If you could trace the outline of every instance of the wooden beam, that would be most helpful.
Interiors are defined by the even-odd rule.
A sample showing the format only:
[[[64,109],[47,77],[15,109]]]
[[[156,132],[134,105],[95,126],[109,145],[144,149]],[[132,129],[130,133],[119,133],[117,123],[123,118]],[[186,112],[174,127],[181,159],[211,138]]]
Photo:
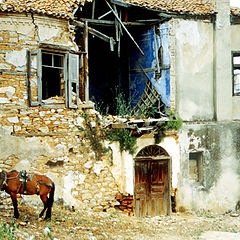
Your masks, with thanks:
[[[99,17],[98,16],[98,20],[100,20],[112,12],[112,10],[108,11],[108,12],[104,14]]]
[[[134,43],[139,50],[142,55],[144,56],[144,53],[143,52],[137,43],[127,29],[121,20],[118,16],[118,15],[113,9],[109,3],[108,4],[107,0],[105,0],[105,1],[109,7],[112,11],[116,18],[122,26],[123,28],[126,32],[130,38]]]
[[[114,26],[114,21],[107,20],[95,19],[80,18],[79,20],[82,22],[88,21],[89,24],[94,25],[100,25],[104,26],[102,25],[108,26],[106,25],[113,26]],[[124,22],[122,23],[126,26],[144,26],[148,24],[147,22],[138,21],[136,22]]]
[[[95,11],[95,0],[93,0],[92,7],[92,19],[94,19]]]
[[[114,43],[115,45],[115,40],[112,39],[112,37],[110,37],[93,28],[89,27],[87,27],[89,33],[107,42],[111,42],[110,41]],[[78,26],[84,28],[85,26],[85,24],[84,23],[79,21],[73,20],[73,23]]]
[[[160,73],[160,66],[158,52],[157,46],[156,31],[156,26],[154,26],[154,42],[155,54],[157,66],[157,72]]]

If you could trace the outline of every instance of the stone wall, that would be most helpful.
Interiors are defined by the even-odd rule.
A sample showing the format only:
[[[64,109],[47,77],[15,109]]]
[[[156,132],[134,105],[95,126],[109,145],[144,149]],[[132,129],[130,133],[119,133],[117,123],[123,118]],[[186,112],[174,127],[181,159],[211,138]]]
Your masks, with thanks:
[[[119,191],[117,185],[111,171],[111,153],[107,154],[99,158],[93,151],[89,139],[84,136],[85,132],[78,129],[85,129],[84,120],[81,116],[81,110],[75,111],[61,109],[56,109],[56,113],[55,111],[47,109],[36,111],[29,109],[22,114],[21,111],[13,117],[9,117],[7,112],[2,117],[2,123],[0,138],[0,150],[1,154],[0,159],[0,163],[1,169],[8,170],[15,169],[20,170],[24,169],[30,172],[38,172],[50,176],[56,184],[56,200],[64,200],[64,204],[82,208],[107,209],[119,204],[114,198]],[[94,124],[95,112],[89,114]],[[19,131],[12,131],[17,127]]]
[[[114,198],[119,191],[117,185],[111,171],[111,153],[100,157],[92,151],[91,143],[88,138],[84,136],[84,121],[82,109],[68,109],[64,105],[48,108],[40,107],[28,107],[27,82],[27,50],[32,49],[39,49],[39,43],[45,43],[66,46],[73,50],[77,50],[74,40],[74,35],[72,31],[69,31],[70,26],[67,20],[28,14],[24,15],[20,14],[9,14],[5,13],[0,15],[1,20],[0,31],[0,154],[0,165],[1,169],[9,170],[14,169],[20,170],[24,169],[30,172],[39,172],[47,175],[53,179],[56,184],[56,200],[70,206],[103,210],[119,204]],[[95,125],[95,120],[96,112],[89,108],[85,113],[89,114],[90,121]]]

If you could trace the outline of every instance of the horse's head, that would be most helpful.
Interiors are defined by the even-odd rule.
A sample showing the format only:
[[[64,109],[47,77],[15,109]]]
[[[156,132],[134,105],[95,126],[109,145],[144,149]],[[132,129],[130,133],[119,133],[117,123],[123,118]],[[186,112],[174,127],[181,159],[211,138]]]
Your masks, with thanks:
[[[3,190],[3,188],[6,184],[7,178],[7,172],[1,169],[0,170],[0,190]]]

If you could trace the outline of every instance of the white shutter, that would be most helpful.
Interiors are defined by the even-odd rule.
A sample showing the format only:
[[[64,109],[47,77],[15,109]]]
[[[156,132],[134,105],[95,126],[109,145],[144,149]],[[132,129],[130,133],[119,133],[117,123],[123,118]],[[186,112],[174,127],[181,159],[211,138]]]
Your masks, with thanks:
[[[42,65],[41,54],[41,50],[28,50],[27,53],[27,84],[28,100],[29,106],[37,106],[41,104],[42,100]]]
[[[71,108],[78,108],[79,106],[79,55],[68,53],[68,92],[66,95],[66,96],[68,99],[68,107]]]

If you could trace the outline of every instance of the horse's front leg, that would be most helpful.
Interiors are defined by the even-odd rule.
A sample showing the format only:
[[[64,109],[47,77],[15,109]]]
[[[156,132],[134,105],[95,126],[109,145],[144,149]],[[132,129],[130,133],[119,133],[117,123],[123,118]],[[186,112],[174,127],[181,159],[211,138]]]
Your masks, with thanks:
[[[15,218],[19,218],[18,205],[17,198],[17,194],[13,193],[10,193],[10,194],[12,201],[14,209],[14,216]]]

